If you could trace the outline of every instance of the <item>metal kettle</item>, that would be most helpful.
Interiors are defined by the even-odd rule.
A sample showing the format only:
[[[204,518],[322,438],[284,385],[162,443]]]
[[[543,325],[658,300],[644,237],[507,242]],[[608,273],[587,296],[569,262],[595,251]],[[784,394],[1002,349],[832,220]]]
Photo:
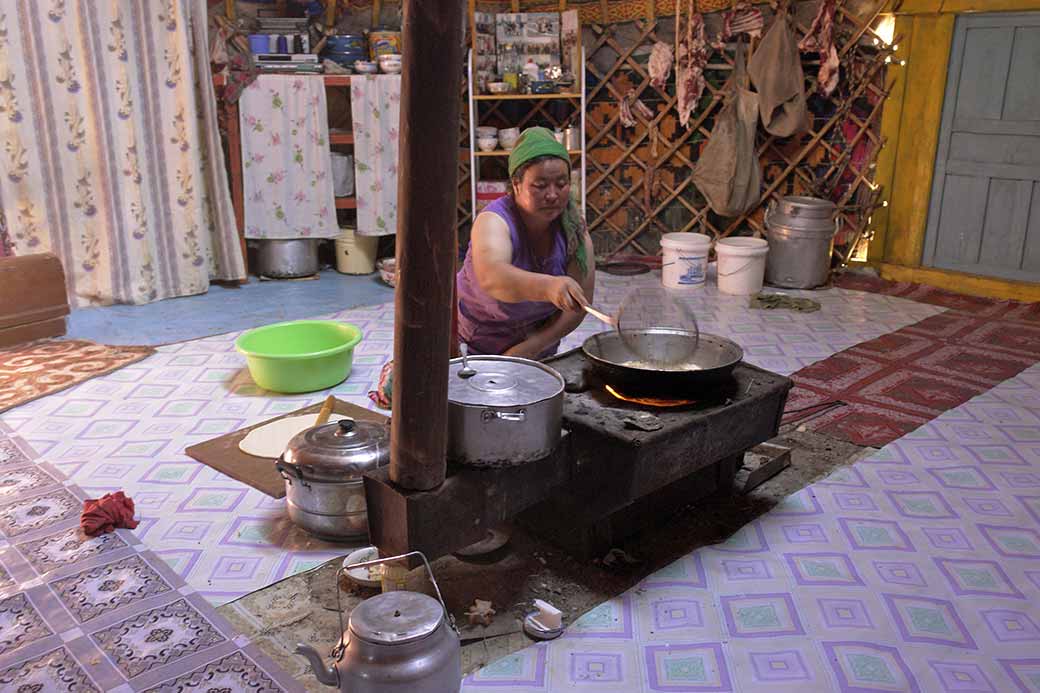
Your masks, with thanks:
[[[318,681],[346,693],[457,693],[461,686],[461,648],[458,631],[442,597],[427,560],[420,551],[351,565],[350,569],[361,568],[415,556],[421,558],[439,599],[411,591],[391,591],[367,599],[355,608],[333,654],[333,665],[326,667],[319,653],[310,645],[298,644],[295,651],[309,659]],[[340,593],[337,586],[337,602]]]

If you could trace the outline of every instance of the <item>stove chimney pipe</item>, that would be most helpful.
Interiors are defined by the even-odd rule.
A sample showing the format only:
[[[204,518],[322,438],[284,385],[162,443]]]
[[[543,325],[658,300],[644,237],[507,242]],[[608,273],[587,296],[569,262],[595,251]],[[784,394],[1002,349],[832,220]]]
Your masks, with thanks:
[[[429,490],[443,483],[446,471],[447,423],[447,383],[457,245],[455,225],[456,211],[461,72],[463,65],[463,3],[458,0],[405,0],[402,33],[403,55],[400,128],[395,311],[390,480],[409,490]]]

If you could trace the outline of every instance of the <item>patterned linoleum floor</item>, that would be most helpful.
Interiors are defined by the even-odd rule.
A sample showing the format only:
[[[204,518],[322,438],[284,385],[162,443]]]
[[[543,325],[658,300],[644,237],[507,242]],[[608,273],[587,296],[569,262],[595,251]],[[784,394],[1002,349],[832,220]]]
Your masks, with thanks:
[[[47,460],[92,497],[121,488],[135,500],[142,523],[133,534],[167,563],[171,569],[212,603],[221,604],[344,553],[347,549],[318,542],[288,523],[282,500],[275,500],[184,456],[185,447],[321,400],[329,393],[366,407],[380,369],[392,353],[393,305],[385,304],[339,312],[335,317],[358,324],[366,336],[356,350],[354,370],[348,380],[328,391],[288,397],[262,391],[253,384],[234,345],[235,333],[163,346],[152,357],[114,373],[4,413],[0,418]],[[746,309],[747,298],[719,295],[711,285],[689,296],[703,332],[728,336],[744,346],[748,362],[785,374],[858,343],[883,335],[939,312],[941,308],[875,294],[837,289],[803,293],[822,303],[822,310],[807,314]],[[631,285],[655,285],[658,274],[625,279],[599,274],[596,305],[612,312]],[[602,326],[590,317],[563,345],[569,349]]]
[[[611,693],[662,691],[847,692],[935,691],[993,693],[1040,691],[1040,365],[940,416],[852,467],[844,468],[796,494],[719,545],[699,549],[582,616],[559,640],[534,646],[494,662],[465,680],[465,693],[504,691],[593,691]]]
[[[0,423],[0,691],[47,693],[59,691],[127,693],[134,691],[177,693],[250,690],[259,693],[301,690],[297,684],[215,612],[211,605],[126,529],[88,539],[79,533],[79,514],[85,494]]]

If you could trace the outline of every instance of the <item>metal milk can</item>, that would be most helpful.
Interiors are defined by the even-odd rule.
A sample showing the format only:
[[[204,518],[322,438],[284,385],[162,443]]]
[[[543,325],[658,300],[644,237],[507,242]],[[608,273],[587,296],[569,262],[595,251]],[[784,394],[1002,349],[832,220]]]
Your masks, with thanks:
[[[427,560],[420,551],[351,565],[351,570],[415,556],[421,558],[437,594],[437,600],[424,594],[404,590],[387,592],[368,599],[355,608],[333,654],[335,661],[327,668],[317,651],[309,645],[298,644],[295,651],[309,660],[319,681],[347,693],[457,693],[461,686],[461,650],[458,632],[444,602]],[[337,602],[341,592],[337,585]]]

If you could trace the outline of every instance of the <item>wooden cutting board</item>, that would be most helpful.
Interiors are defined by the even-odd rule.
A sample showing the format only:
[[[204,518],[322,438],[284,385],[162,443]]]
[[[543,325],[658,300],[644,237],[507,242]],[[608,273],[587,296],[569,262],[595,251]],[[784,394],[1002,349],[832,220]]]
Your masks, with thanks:
[[[286,494],[284,481],[275,468],[275,459],[254,456],[242,452],[237,445],[253,429],[282,418],[307,414],[317,415],[323,402],[314,404],[207,441],[190,446],[184,451],[188,456],[228,476],[252,487],[274,498],[283,498]],[[335,398],[333,412],[359,420],[385,424],[389,419],[384,415]]]

